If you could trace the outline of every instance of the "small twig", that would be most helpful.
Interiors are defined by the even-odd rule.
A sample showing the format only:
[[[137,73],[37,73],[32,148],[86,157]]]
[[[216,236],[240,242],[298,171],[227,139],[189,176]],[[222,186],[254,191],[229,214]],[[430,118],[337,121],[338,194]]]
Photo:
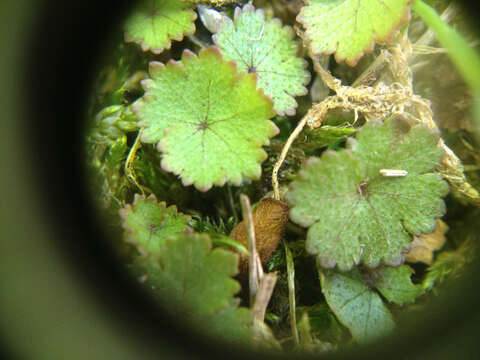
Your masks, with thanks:
[[[247,237],[248,262],[249,280],[250,304],[254,303],[257,293],[259,284],[258,273],[258,264],[256,259],[258,256],[256,251],[255,238],[255,233],[252,214],[250,202],[248,196],[244,194],[240,194],[240,199],[241,203],[243,220],[245,224]]]
[[[413,47],[413,54],[423,55],[438,54],[442,54],[447,52],[448,51],[444,48],[435,47],[427,45],[421,45],[413,44],[412,49]]]
[[[263,268],[260,257],[259,257],[257,252],[255,259],[256,259],[256,263],[257,277],[261,280],[263,278],[264,274]]]
[[[280,196],[278,178],[278,172],[286,157],[291,146],[303,129],[307,123],[311,125],[315,123],[315,127],[319,127],[323,119],[324,113],[328,112],[328,107],[322,107],[323,102],[313,106],[302,119],[298,124],[285,143],[280,155],[272,170],[272,176],[273,198],[276,200],[280,200]],[[314,68],[324,82],[331,90],[336,91],[341,90],[341,81],[336,78],[323,68],[318,58],[309,52],[311,58],[313,62]]]
[[[280,200],[279,186],[278,179],[278,172],[285,159],[288,152],[292,144],[298,136],[303,129],[310,117],[309,116],[310,110],[299,123],[292,133],[291,133],[284,146],[278,159],[273,168],[272,175],[272,184],[274,196],[274,200]]]
[[[444,155],[442,159],[442,163],[440,165],[439,170],[442,175],[450,184],[453,190],[463,195],[468,201],[477,206],[480,206],[480,194],[468,181],[465,175],[465,171],[462,162],[454,152],[444,143],[443,139],[439,139],[439,145],[444,149]]]
[[[273,292],[276,282],[278,276],[274,273],[270,273],[264,274],[260,258],[256,250],[255,243],[255,234],[251,208],[249,198],[245,194],[241,194],[240,199],[242,210],[243,220],[245,224],[247,237],[248,253],[249,283],[250,298],[252,327],[254,340],[259,343],[264,343],[265,337],[273,340],[273,336],[269,334],[269,330],[264,323],[265,314]]]
[[[303,129],[307,123],[311,124],[315,123],[317,128],[322,123],[324,112],[328,111],[327,107],[324,108],[318,104],[312,107],[302,119],[294,130],[290,135],[285,144],[278,159],[273,168],[272,175],[272,183],[274,198],[276,200],[280,200],[278,177],[278,172],[286,157],[291,146]],[[319,74],[324,83],[332,90],[337,91],[341,88],[341,82],[330,74],[328,71],[324,70],[317,57],[311,54],[312,59],[315,71]]]
[[[258,289],[257,295],[255,299],[254,304],[252,308],[252,318],[255,325],[258,322],[263,323],[266,311],[268,305],[274,289],[277,279],[277,275],[274,273],[266,273],[261,280]]]
[[[321,78],[328,87],[332,90],[336,92],[341,88],[341,81],[333,76],[328,71],[324,69],[317,56],[314,55],[310,53],[310,59],[311,57],[313,63],[314,69],[320,76]]]
[[[254,343],[258,344],[263,348],[267,343],[272,349],[281,350],[280,344],[276,340],[268,327],[264,323],[265,314],[273,292],[276,282],[278,276],[274,273],[267,273],[260,281],[256,298],[251,311],[251,317]]]

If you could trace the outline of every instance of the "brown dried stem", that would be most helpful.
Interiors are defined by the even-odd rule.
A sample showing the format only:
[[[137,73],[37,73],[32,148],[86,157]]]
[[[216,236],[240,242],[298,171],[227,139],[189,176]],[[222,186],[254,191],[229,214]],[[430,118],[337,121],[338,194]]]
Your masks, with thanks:
[[[258,289],[257,293],[252,310],[252,316],[254,323],[259,322],[263,323],[266,311],[268,305],[274,289],[277,279],[277,275],[274,273],[267,273],[261,278]]]
[[[275,200],[280,200],[280,196],[278,178],[278,172],[286,157],[291,146],[300,133],[303,129],[305,125],[310,119],[309,115],[312,110],[311,108],[309,111],[302,119],[294,130],[290,135],[281,151],[280,155],[278,159],[273,168],[272,174],[272,178],[273,196]]]
[[[270,329],[265,325],[264,320],[267,308],[270,300],[276,283],[277,277],[276,273],[269,273],[262,277],[258,288],[258,292],[251,312],[252,318],[253,342],[264,348],[267,343],[271,349],[280,350],[281,348],[279,343],[277,342]]]
[[[247,237],[248,261],[249,283],[250,300],[250,304],[253,304],[257,294],[259,283],[259,270],[262,266],[256,249],[255,240],[255,232],[251,208],[250,201],[247,195],[241,193],[240,197],[242,212],[243,220],[245,225]],[[261,272],[263,276],[263,269],[260,269]]]
[[[254,339],[261,343],[261,339],[267,335],[264,323],[264,317],[274,289],[277,279],[277,275],[273,273],[264,274],[263,269],[259,255],[256,250],[255,237],[255,232],[253,219],[249,197],[242,193],[240,197],[243,219],[245,226],[247,235],[249,279],[250,302],[252,309],[252,326],[254,335]]]

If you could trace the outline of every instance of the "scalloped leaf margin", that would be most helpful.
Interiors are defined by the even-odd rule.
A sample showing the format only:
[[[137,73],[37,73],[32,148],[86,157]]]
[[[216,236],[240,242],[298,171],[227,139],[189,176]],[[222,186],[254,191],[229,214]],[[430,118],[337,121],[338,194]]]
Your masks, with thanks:
[[[174,205],[167,207],[165,202],[158,202],[154,194],[147,197],[137,194],[135,194],[133,203],[126,205],[118,211],[122,221],[122,225],[125,230],[126,241],[136,246],[139,251],[142,255],[158,257],[161,251],[160,249],[164,244],[167,238],[176,236],[189,230],[190,216],[179,213]]]
[[[432,232],[436,226],[436,218],[441,217],[446,211],[442,197],[448,193],[448,185],[434,169],[444,154],[438,144],[438,134],[423,125],[414,126],[406,132],[398,119],[391,118],[384,122],[369,122],[358,133],[356,145],[352,149],[338,152],[330,151],[323,153],[321,158],[310,158],[299,174],[299,178],[290,184],[290,190],[287,194],[287,201],[291,205],[290,218],[298,224],[309,228],[305,247],[309,253],[317,255],[322,267],[331,268],[337,266],[343,272],[361,263],[373,269],[383,263],[392,266],[399,266],[403,261],[404,251],[409,248],[413,235]],[[382,169],[399,169],[407,171],[407,176],[389,177],[380,175]]]
[[[208,191],[213,185],[222,186],[228,181],[235,185],[240,185],[245,179],[258,179],[261,174],[261,164],[268,156],[261,146],[269,144],[269,139],[280,131],[269,119],[274,116],[272,101],[257,88],[254,74],[239,74],[234,63],[225,61],[216,47],[211,47],[201,51],[198,56],[188,50],[184,51],[180,62],[170,61],[165,65],[158,62],[150,62],[150,79],[141,82],[146,94],[132,107],[140,120],[138,125],[143,128],[141,140],[146,143],[158,143],[157,147],[162,153],[161,168],[180,176],[185,186],[193,184],[199,191]]]
[[[241,8],[236,6],[233,21],[227,15],[222,15],[222,20],[218,26],[218,31],[213,37],[213,41],[220,49],[225,59],[235,61],[240,72],[257,74],[257,87],[264,89],[266,95],[272,98],[274,102],[274,108],[278,115],[295,115],[295,110],[298,105],[295,100],[296,96],[306,95],[308,91],[305,86],[310,80],[310,73],[306,70],[307,62],[303,59],[297,57],[298,45],[294,38],[295,34],[291,27],[282,25],[281,21],[275,18],[266,22],[263,10],[254,8],[249,2]]]
[[[344,61],[351,66],[355,66],[362,56],[373,51],[375,43],[384,44],[390,42],[394,31],[409,20],[410,12],[408,5],[413,0],[306,0],[306,4],[301,10],[296,19],[306,28],[305,34],[310,43],[311,51],[316,55],[327,55],[335,53],[335,58],[338,63]]]
[[[148,264],[144,267],[147,277],[146,284],[168,308],[172,315],[186,321],[204,334],[212,335],[216,340],[221,339],[233,344],[246,344],[251,342],[252,336],[250,309],[239,307],[239,300],[233,296],[241,290],[240,284],[233,278],[238,272],[238,254],[221,248],[212,248],[211,238],[206,234],[197,234],[181,233],[164,241],[161,246],[160,255],[155,262]]]
[[[150,51],[155,54],[159,54],[166,49],[170,49],[171,45],[171,40],[181,41],[186,36],[195,33],[196,28],[194,23],[197,17],[196,13],[193,9],[193,5],[179,0],[147,0],[142,2],[138,8],[130,15],[125,24],[125,33],[124,37],[126,42],[134,42],[140,45],[143,51]]]

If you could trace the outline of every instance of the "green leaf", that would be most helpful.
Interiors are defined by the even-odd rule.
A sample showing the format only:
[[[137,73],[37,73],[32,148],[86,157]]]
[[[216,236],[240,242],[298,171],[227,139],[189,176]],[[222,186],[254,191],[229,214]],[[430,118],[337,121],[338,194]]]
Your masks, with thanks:
[[[263,89],[266,95],[273,99],[275,111],[280,115],[294,115],[297,105],[294,96],[306,95],[308,91],[304,86],[310,81],[310,74],[305,68],[307,64],[304,60],[296,56],[298,45],[293,39],[295,34],[290,26],[283,27],[279,19],[266,20],[263,10],[256,10],[251,4],[247,4],[242,7],[236,7],[233,21],[225,14],[217,32],[213,37],[214,42],[220,49],[225,59],[235,61],[240,72],[256,73],[258,79],[257,87]]]
[[[215,336],[216,340],[220,339],[228,342],[233,345],[243,345],[249,343],[252,337],[251,320],[252,316],[249,309],[242,307],[236,307],[232,306],[232,307],[219,311],[214,316],[206,317],[200,320],[206,325],[206,329],[211,335]]]
[[[138,120],[132,111],[131,106],[117,105],[113,105],[102,109],[96,116],[96,122],[101,132],[113,139],[118,139],[119,135],[125,132],[132,132],[138,130],[137,123]]]
[[[411,282],[411,276],[413,273],[413,269],[409,266],[405,265],[397,268],[387,267],[382,267],[374,271],[374,285],[387,300],[401,305],[405,303],[411,303],[419,296],[423,294],[423,289],[421,285],[416,285]]]
[[[147,198],[136,194],[132,205],[128,204],[119,211],[123,226],[126,231],[126,235],[127,241],[135,245],[142,254],[147,255],[159,256],[161,252],[161,248],[168,237],[175,236],[187,230],[190,219],[190,217],[177,212],[177,208],[174,206],[167,207],[165,202],[158,203],[155,197],[152,195]]]
[[[134,104],[134,111],[141,120],[138,125],[145,128],[141,140],[147,143],[159,143],[158,148],[163,154],[161,165],[164,170],[180,175],[184,185],[193,184],[198,190],[205,191],[209,190],[213,184],[221,186],[227,181],[239,186],[244,178],[257,179],[261,176],[261,162],[266,159],[266,153],[260,146],[269,144],[269,139],[278,133],[278,129],[269,119],[274,115],[271,101],[256,88],[254,75],[239,75],[236,71],[234,64],[223,60],[218,50],[212,47],[202,51],[196,56],[188,50],[184,51],[181,62],[169,61],[167,65],[157,62],[150,62],[150,79],[141,82],[146,91],[143,98]]]
[[[193,326],[200,332],[228,342],[232,344],[239,344],[248,343],[251,339],[251,315],[248,308],[238,307],[239,299],[233,297],[240,289],[239,283],[231,277],[238,273],[238,254],[218,248],[213,249],[209,236],[205,234],[198,234],[180,233],[163,241],[159,247],[159,256],[153,261],[144,258],[137,262],[134,269],[138,275],[146,277],[145,284],[166,307],[172,315]]]
[[[333,126],[326,125],[313,129],[309,129],[304,132],[304,137],[297,140],[298,146],[303,149],[312,151],[329,145],[335,142],[345,139],[350,135],[354,134],[357,130],[353,127],[339,126]]]
[[[238,273],[238,255],[220,248],[212,249],[210,238],[204,234],[180,234],[173,238],[166,239],[161,247],[158,260],[158,271],[152,275],[151,282],[155,284],[158,292],[168,303],[174,312],[181,314],[186,310],[196,316],[211,315],[217,312],[231,307],[232,298],[240,289],[239,283],[230,277]]]
[[[437,144],[439,135],[422,125],[414,126],[406,133],[399,120],[389,119],[383,124],[379,122],[369,122],[359,131],[355,145],[351,149],[338,152],[326,151],[321,158],[310,158],[299,174],[299,178],[292,183],[286,197],[291,206],[290,216],[293,221],[309,229],[307,234],[306,249],[309,253],[317,255],[322,266],[327,268],[337,267],[345,272],[361,262],[373,269],[382,263],[393,266],[401,265],[403,258],[402,252],[408,248],[414,235],[433,232],[436,225],[435,219],[445,214],[445,205],[441,198],[448,193],[448,185],[438,173],[433,172],[442,157],[442,150]],[[380,175],[381,169],[395,169],[407,171],[407,176],[392,177]]]
[[[117,211],[120,206],[120,200],[128,196],[129,183],[123,172],[124,163],[128,153],[127,137],[126,133],[138,129],[136,124],[138,120],[132,111],[130,106],[118,105],[112,105],[104,108],[96,114],[93,125],[89,131],[87,136],[86,149],[89,161],[89,166],[92,171],[92,183],[95,196],[100,199],[106,209],[116,215]]]
[[[160,53],[165,49],[169,49],[171,45],[171,40],[181,41],[184,36],[193,34],[195,31],[195,26],[194,22],[197,16],[191,5],[180,0],[144,0],[142,4],[128,18],[125,25],[125,42],[136,42],[141,46],[143,51],[151,51],[156,54]]]
[[[360,343],[365,343],[389,334],[394,329],[395,325],[390,312],[383,303],[379,295],[367,286],[358,270],[355,269],[349,272],[343,273],[330,270],[321,273],[321,284],[323,293],[330,307],[337,317],[339,321],[349,329],[354,339]]]
[[[373,51],[375,42],[382,44],[388,42],[392,36],[393,31],[409,19],[409,9],[407,5],[412,0],[306,0],[307,5],[302,8],[297,19],[306,29],[305,35],[310,42],[312,52],[317,55],[335,53],[336,62],[346,61],[350,66],[355,66],[364,53]]]
[[[100,200],[103,206],[116,214],[119,204],[118,198],[122,198],[125,194],[128,187],[128,183],[122,172],[125,158],[126,158],[128,149],[127,144],[127,136],[124,134],[119,135],[118,139],[112,140],[109,136],[101,135],[97,133],[88,138],[88,148],[90,161],[89,165],[92,172],[92,183],[96,195]]]

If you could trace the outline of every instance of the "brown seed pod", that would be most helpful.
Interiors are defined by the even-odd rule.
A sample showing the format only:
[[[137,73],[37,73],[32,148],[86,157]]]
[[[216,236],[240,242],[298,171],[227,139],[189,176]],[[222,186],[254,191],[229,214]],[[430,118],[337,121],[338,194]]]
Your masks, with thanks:
[[[262,200],[253,212],[252,215],[255,232],[256,248],[263,263],[269,260],[273,252],[277,247],[285,229],[286,224],[288,220],[288,216],[289,206],[282,202],[277,200],[267,198]],[[238,241],[247,247],[247,234],[245,222],[241,221],[230,233],[230,237]],[[248,272],[248,258],[244,255],[240,255],[239,271],[241,275]]]

